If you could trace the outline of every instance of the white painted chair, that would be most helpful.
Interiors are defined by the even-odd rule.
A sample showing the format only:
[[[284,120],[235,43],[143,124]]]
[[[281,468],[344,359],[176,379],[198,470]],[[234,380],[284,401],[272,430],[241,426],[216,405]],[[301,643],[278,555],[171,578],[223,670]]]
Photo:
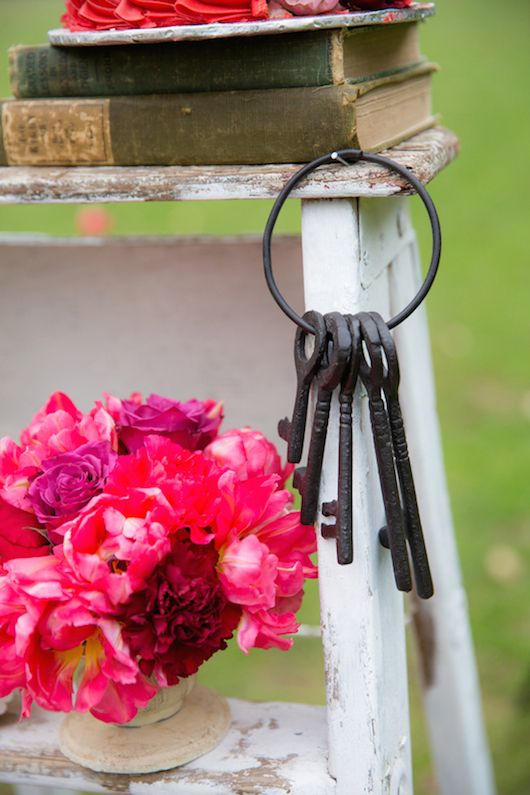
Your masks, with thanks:
[[[234,409],[227,423],[248,422],[274,434],[276,420],[291,408],[294,382],[291,351],[294,328],[284,320],[268,295],[260,272],[259,241],[191,242],[77,242],[73,258],[72,242],[5,239],[0,247],[0,354],[4,370],[4,390],[0,398],[0,433],[12,433],[58,383],[81,401],[103,385],[120,393],[143,386],[168,393],[220,391]],[[231,702],[235,724],[218,749],[181,769],[160,775],[120,777],[90,773],[68,762],[58,751],[57,730],[60,716],[38,711],[27,724],[0,717],[0,780],[17,784],[96,791],[188,795],[211,793],[291,793],[295,795],[412,795],[411,759],[403,600],[395,588],[389,555],[378,543],[377,531],[384,523],[365,397],[357,390],[354,406],[354,466],[355,560],[351,566],[337,567],[334,541],[319,539],[322,634],[327,676],[327,709],[293,704]],[[477,678],[443,468],[425,312],[420,309],[396,331],[402,375],[401,400],[436,592],[431,602],[413,604],[424,682],[425,704],[442,795],[494,795],[494,785],[482,722]],[[377,310],[387,317],[409,302],[421,278],[416,243],[400,178],[365,163],[345,168],[318,171],[294,195],[302,200],[303,282],[306,306],[323,312]],[[288,166],[206,168],[0,169],[0,202],[37,202],[272,198],[296,168]],[[454,158],[458,145],[452,133],[437,127],[395,148],[388,154],[427,182]],[[51,317],[62,302],[68,329],[58,320],[53,330],[54,363],[68,362],[71,350],[86,352],[87,369],[79,374],[64,366],[41,375],[38,398],[27,388],[49,342],[34,333],[45,316]],[[293,240],[275,243],[277,276],[293,304],[301,308],[301,275]],[[29,338],[17,341],[25,362],[8,360],[10,323],[22,309],[15,303],[17,292],[28,286],[42,298],[25,325]],[[102,325],[89,340],[83,310],[87,287],[96,270],[105,283],[97,298]],[[322,481],[322,499],[336,498],[337,435],[332,418]],[[120,322],[136,302],[147,315],[132,352]],[[114,321],[105,321],[108,292],[127,273],[125,296]],[[187,333],[186,359],[196,364],[180,374],[172,339]],[[241,367],[252,345],[261,346],[262,356],[254,371]],[[91,352],[104,350],[109,333],[113,333],[117,352],[91,358]],[[175,290],[186,297],[175,313]]]

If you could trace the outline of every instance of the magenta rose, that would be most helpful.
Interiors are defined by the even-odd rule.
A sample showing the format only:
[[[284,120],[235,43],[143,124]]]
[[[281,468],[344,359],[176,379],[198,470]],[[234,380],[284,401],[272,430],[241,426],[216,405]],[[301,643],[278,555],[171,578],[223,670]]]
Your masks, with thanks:
[[[103,491],[105,485],[118,457],[108,442],[91,442],[80,446],[77,450],[52,457],[42,462],[42,474],[35,478],[30,485],[28,495],[36,516],[41,522],[55,527],[72,518],[96,496]]]
[[[145,437],[152,434],[163,436],[191,451],[202,449],[216,437],[218,429],[223,417],[221,404],[211,400],[207,401],[192,400],[180,402],[152,393],[144,403],[136,396],[129,400],[120,401],[120,408],[117,418],[119,440],[129,453],[135,452],[143,446]]]

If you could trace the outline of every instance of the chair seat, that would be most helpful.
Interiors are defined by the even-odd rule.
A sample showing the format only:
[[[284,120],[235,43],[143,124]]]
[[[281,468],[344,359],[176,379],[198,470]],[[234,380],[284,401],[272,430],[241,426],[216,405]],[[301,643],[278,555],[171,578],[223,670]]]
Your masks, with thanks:
[[[84,769],[66,759],[59,750],[58,731],[63,715],[34,708],[31,718],[20,722],[14,714],[0,717],[0,781],[14,784],[19,783],[40,785],[54,789],[75,789],[87,792],[126,792],[159,795],[223,795],[231,793],[270,795],[328,795],[334,792],[334,782],[327,772],[325,708],[289,703],[260,703],[231,699],[232,727],[227,736],[214,751],[180,768],[159,774],[127,776],[95,773]]]

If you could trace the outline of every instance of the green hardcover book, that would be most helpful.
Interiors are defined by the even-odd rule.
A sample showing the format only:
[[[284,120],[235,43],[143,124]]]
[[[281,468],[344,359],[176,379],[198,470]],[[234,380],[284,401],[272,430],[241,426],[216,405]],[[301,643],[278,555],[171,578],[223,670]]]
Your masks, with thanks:
[[[4,101],[0,107],[5,165],[160,165],[257,164],[307,161],[332,149],[355,147],[374,151],[393,144],[433,124],[435,120],[431,114],[431,76],[434,66],[426,64],[403,73],[369,82],[351,85],[230,92],[222,92],[91,99],[40,99]]]
[[[418,37],[418,22],[337,30],[326,30],[274,35],[124,46],[58,47],[48,45],[12,47],[9,51],[11,91],[16,98],[114,96],[303,87],[340,84],[388,74],[421,61]]]

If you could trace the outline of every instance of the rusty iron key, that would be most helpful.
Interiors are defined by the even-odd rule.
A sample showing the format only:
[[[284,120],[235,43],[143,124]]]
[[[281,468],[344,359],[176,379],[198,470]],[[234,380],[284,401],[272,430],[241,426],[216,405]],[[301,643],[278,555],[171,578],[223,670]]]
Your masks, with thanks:
[[[370,359],[367,359],[363,350],[360,367],[360,378],[368,394],[370,414],[375,451],[386,519],[388,540],[397,588],[401,591],[411,591],[412,582],[406,543],[406,534],[394,461],[392,434],[383,396],[384,376],[385,376],[382,345],[377,327],[370,314],[362,312],[358,314],[363,340]]]
[[[334,390],[340,383],[349,358],[351,347],[351,336],[346,321],[340,313],[332,312],[324,316],[328,336],[327,345],[316,378],[318,389],[306,469],[298,472],[295,483],[302,496],[301,518],[302,524],[314,524],[319,504],[320,481],[332,395]]]
[[[407,539],[409,544],[415,578],[415,585],[418,596],[423,599],[429,599],[434,593],[432,578],[424,538],[403,420],[398,396],[400,379],[399,365],[396,347],[391,333],[383,318],[375,311],[370,314],[377,327],[386,360],[386,370],[383,387],[391,430],[396,467],[399,479]]]
[[[294,357],[297,376],[297,385],[292,419],[285,418],[279,421],[278,426],[279,437],[288,442],[287,460],[292,463],[300,462],[303,450],[309,398],[311,384],[318,370],[325,348],[327,340],[327,332],[324,317],[316,311],[307,311],[303,317],[314,328],[314,348],[310,355],[306,355],[306,341],[308,333],[298,326],[296,333],[294,347]]]
[[[362,340],[358,316],[345,315],[351,339],[351,346],[349,359],[343,374],[339,396],[340,423],[339,430],[338,479],[337,500],[323,503],[322,510],[324,516],[335,516],[335,524],[323,524],[320,529],[324,537],[335,537],[337,546],[337,559],[339,564],[346,565],[352,562],[354,554],[353,530],[352,495],[353,486],[352,479],[353,451],[352,426],[352,411],[353,397],[359,374]]]

